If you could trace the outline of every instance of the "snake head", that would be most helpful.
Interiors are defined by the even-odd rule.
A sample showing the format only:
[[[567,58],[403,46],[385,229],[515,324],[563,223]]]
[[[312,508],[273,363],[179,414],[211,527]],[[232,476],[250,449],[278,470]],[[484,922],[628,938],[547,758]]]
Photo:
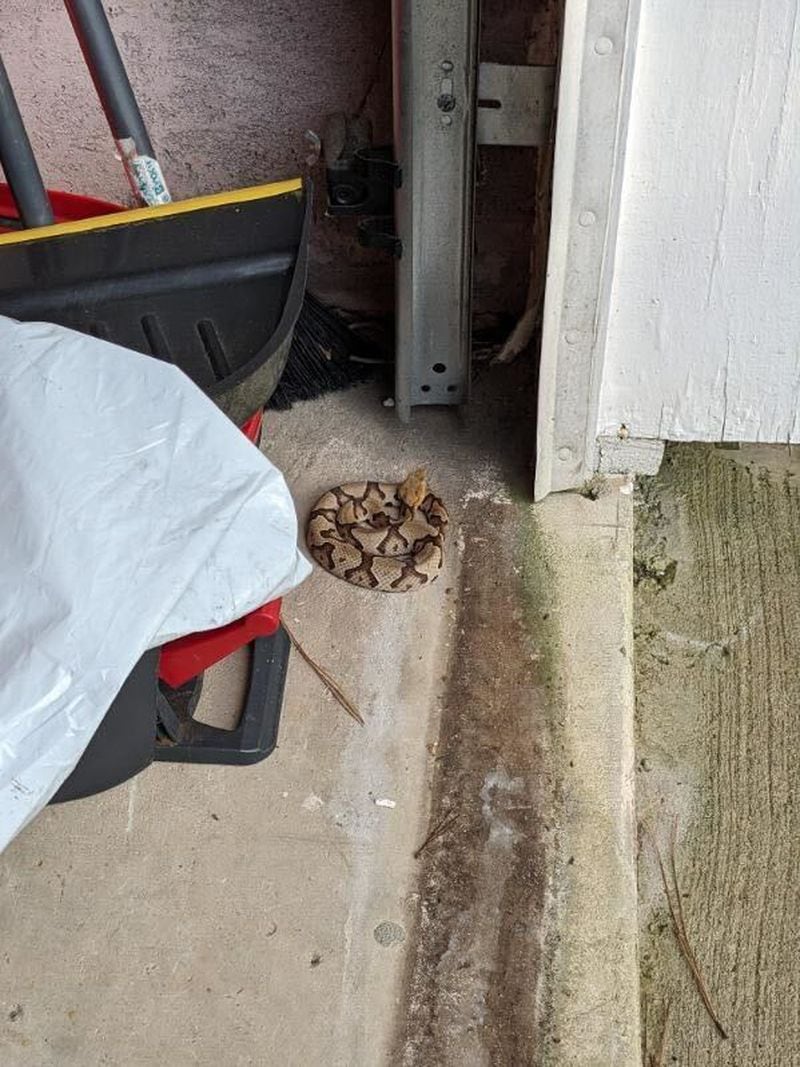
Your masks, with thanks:
[[[413,510],[421,505],[428,493],[427,482],[427,474],[425,468],[420,468],[410,473],[398,487],[397,494],[401,501]]]

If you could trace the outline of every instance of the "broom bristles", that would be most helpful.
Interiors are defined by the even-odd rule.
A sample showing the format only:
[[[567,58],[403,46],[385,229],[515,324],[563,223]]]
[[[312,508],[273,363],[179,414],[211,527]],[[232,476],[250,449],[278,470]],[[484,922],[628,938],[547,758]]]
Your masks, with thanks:
[[[339,316],[310,293],[306,293],[295,328],[287,365],[276,389],[266,407],[273,410],[287,410],[295,401],[311,399],[365,382],[374,376],[376,367],[383,363],[377,348],[346,324]]]

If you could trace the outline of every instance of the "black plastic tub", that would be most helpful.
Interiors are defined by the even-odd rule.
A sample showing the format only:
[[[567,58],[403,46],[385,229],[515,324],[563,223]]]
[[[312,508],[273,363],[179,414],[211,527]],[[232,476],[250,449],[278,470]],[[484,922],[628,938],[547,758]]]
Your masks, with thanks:
[[[293,330],[302,305],[306,281],[311,189],[298,180],[154,208],[120,211],[117,205],[106,204],[107,214],[97,215],[99,201],[85,201],[94,215],[32,230],[10,229],[0,235],[0,313],[24,321],[54,322],[178,365],[239,426],[269,401],[288,359]],[[73,212],[81,210],[84,198],[76,197]],[[60,193],[59,204],[71,200]]]

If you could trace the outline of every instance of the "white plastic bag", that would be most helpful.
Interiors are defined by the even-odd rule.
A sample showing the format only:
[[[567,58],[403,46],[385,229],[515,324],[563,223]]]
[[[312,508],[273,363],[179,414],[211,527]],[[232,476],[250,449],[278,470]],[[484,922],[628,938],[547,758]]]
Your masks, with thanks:
[[[0,316],[0,787],[0,850],[47,802],[74,767],[131,669],[145,651],[177,636],[226,624],[299,584],[311,569],[297,549],[297,522],[292,499],[280,473],[181,371],[156,359],[50,324],[22,324]]]

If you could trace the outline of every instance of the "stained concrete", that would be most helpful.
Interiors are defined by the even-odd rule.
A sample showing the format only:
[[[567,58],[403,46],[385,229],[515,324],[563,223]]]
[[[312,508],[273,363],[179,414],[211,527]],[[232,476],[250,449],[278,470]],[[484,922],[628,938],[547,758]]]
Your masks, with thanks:
[[[632,607],[631,588],[632,517],[630,483],[600,482],[591,498],[565,494],[533,507],[512,497],[476,502],[465,543],[459,628],[443,712],[433,783],[431,826],[456,817],[425,856],[420,875],[421,908],[414,951],[410,956],[406,1006],[400,1017],[397,1062],[406,1065],[508,1065],[512,1067],[639,1067],[639,1035],[633,767]]]
[[[498,492],[467,501],[464,516],[464,545],[456,628],[435,753],[429,826],[443,829],[419,857],[419,918],[409,956],[405,1010],[399,1014],[396,1062],[404,1064],[539,1064],[543,1029],[539,1024],[538,994],[545,981],[542,964],[542,932],[548,881],[548,826],[552,809],[551,725],[547,681],[547,653],[541,632],[542,588],[529,573],[536,553],[530,542],[534,519],[525,500]]]
[[[659,477],[643,481],[638,506],[636,558],[637,806],[642,832],[639,866],[642,994],[646,1052],[655,1054],[663,1042],[664,1062],[696,1067],[787,1067],[800,1062],[800,1019],[796,935],[800,919],[800,818],[795,800],[800,739],[798,661],[800,654],[800,464],[795,448],[757,446],[731,450],[705,446],[680,446],[670,449]],[[676,942],[655,850],[661,851],[672,888],[672,850],[685,926],[708,995],[727,1038],[716,1030]]]

